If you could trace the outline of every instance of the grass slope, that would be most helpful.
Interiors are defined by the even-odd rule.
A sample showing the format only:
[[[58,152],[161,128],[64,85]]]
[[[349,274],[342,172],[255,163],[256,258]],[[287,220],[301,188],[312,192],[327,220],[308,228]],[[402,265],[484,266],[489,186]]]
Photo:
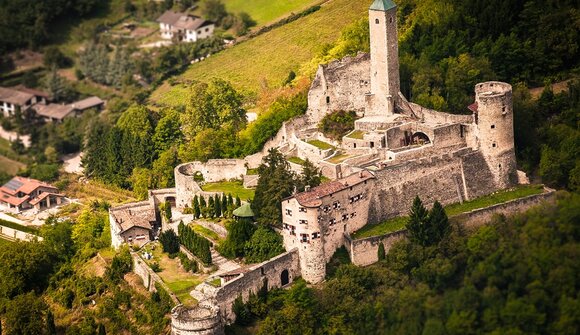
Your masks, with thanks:
[[[256,21],[258,26],[266,24],[286,16],[293,12],[298,12],[310,6],[322,1],[319,0],[250,0],[226,0],[225,3],[227,11],[234,13],[246,12]]]
[[[466,202],[449,205],[445,207],[446,214],[450,217],[473,210],[483,208],[516,199],[532,195],[543,193],[543,185],[521,185],[511,189],[504,190]],[[408,220],[408,216],[393,218],[379,224],[373,225],[367,225],[353,234],[353,239],[367,238],[373,236],[378,236],[404,229]]]
[[[297,71],[301,65],[311,60],[323,44],[335,41],[340,35],[340,31],[355,20],[365,16],[369,5],[367,1],[333,0],[324,4],[320,10],[305,17],[295,21],[225,50],[201,62],[194,64],[183,74],[178,79],[206,81],[214,77],[229,80],[236,88],[258,92],[265,82],[270,86],[279,86],[291,70]],[[186,95],[186,89],[180,85],[171,86],[166,82],[151,95],[152,102],[170,105],[177,105],[182,103],[180,96]]]
[[[223,182],[207,183],[202,186],[202,190],[209,192],[223,192],[227,194],[231,194],[234,199],[237,195],[241,200],[245,201],[249,199],[253,199],[255,191],[254,189],[248,189],[243,187],[242,181],[221,181]]]

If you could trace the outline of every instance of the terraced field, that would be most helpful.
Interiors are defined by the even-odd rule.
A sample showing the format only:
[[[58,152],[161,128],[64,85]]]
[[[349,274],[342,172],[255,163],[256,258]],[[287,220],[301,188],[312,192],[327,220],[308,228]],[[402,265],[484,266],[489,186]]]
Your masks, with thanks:
[[[333,42],[338,38],[342,29],[352,22],[365,16],[369,5],[367,1],[337,0],[332,0],[322,5],[320,10],[302,18],[218,53],[201,62],[191,65],[187,71],[177,78],[184,80],[208,80],[215,77],[227,80],[233,83],[235,87],[248,91],[258,92],[265,85],[272,87],[280,86],[291,70],[298,71],[301,65],[309,62],[324,44]],[[180,96],[186,95],[186,89],[180,85],[171,86],[167,81],[150,96],[153,102],[169,105],[177,105],[182,103]]]
[[[288,15],[292,12],[299,12],[308,7],[321,2],[320,0],[273,0],[226,0],[224,2],[228,12],[235,13],[246,12],[257,22],[257,26],[265,25]]]

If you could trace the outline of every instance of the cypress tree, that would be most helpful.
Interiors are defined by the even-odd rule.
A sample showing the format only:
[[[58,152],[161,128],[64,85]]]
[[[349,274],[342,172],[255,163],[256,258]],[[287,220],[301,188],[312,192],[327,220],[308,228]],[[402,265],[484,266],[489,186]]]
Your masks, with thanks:
[[[385,248],[383,243],[381,242],[379,243],[378,252],[378,260],[384,260],[386,256]]]
[[[235,207],[238,208],[241,206],[241,201],[239,197],[240,196],[236,196],[235,203]]]
[[[209,198],[208,204],[208,208],[207,212],[208,212],[210,218],[214,218],[215,216],[215,202],[213,197],[211,195]]]
[[[226,214],[228,211],[228,201],[227,197],[225,193],[222,193],[222,197],[221,202],[222,200],[221,207],[222,213],[225,218],[228,215]]]
[[[168,222],[170,222],[172,217],[171,204],[169,201],[166,201],[164,204],[164,208],[165,216]]]
[[[222,211],[221,205],[221,201],[218,194],[215,195],[214,205],[215,217],[217,218],[221,217]]]
[[[228,207],[230,207],[234,205],[234,201],[232,196],[230,192],[228,195]]]
[[[193,201],[193,202],[194,218],[197,219],[200,217],[201,212],[200,207],[199,200],[197,195],[195,195]]]

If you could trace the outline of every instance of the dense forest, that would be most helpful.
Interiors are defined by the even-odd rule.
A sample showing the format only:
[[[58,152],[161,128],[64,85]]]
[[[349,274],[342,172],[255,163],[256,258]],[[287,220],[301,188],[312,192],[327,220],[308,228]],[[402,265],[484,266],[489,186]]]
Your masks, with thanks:
[[[580,197],[576,194],[560,194],[558,201],[509,219],[498,217],[490,224],[468,233],[454,224],[449,234],[437,243],[425,246],[417,240],[398,242],[381,262],[366,268],[349,265],[345,249],[336,253],[328,279],[321,287],[309,288],[302,282],[295,283],[290,290],[279,290],[253,296],[247,304],[237,304],[238,325],[231,328],[232,335],[240,331],[239,325],[257,325],[258,334],[521,334],[576,334],[580,319],[577,277],[580,277],[578,240],[580,236]]]

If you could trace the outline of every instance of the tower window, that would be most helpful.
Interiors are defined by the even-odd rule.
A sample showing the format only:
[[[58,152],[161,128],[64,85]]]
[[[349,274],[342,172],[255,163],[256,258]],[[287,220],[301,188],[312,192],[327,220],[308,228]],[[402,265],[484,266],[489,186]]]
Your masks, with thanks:
[[[496,147],[496,143],[493,143],[492,146],[493,147],[495,148]]]
[[[498,168],[501,168],[501,164],[497,165],[500,167]]]
[[[491,125],[491,129],[495,129],[495,125]]]
[[[393,19],[391,16],[389,19],[389,23],[393,23]]]
[[[375,19],[375,23],[378,24],[380,23],[379,19]]]
[[[326,98],[326,103],[329,104],[330,102],[330,98],[328,95]]]

